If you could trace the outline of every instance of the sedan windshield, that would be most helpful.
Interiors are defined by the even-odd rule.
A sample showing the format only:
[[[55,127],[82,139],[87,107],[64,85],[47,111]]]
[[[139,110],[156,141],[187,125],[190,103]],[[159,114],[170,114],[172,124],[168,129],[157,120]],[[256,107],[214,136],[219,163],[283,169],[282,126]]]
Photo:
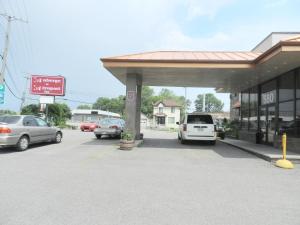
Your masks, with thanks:
[[[15,124],[19,121],[21,117],[19,116],[0,116],[0,123]]]

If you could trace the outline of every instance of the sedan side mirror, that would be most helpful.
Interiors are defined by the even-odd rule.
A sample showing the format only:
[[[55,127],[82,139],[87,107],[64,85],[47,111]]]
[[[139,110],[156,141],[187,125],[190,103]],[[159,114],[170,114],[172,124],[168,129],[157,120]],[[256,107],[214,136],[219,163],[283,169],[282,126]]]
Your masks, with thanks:
[[[179,125],[179,122],[176,122],[177,125]]]

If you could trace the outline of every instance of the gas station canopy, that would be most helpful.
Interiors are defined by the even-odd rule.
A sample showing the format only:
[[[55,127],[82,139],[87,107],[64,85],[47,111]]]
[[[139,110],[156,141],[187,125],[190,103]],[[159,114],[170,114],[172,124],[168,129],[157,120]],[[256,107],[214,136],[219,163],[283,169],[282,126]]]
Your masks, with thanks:
[[[126,78],[128,74],[135,74],[141,77],[143,85],[154,86],[202,87],[216,88],[217,92],[239,92],[253,86],[261,83],[288,71],[300,66],[300,36],[296,36],[279,42],[274,46],[263,52],[251,51],[245,52],[189,51],[164,51],[150,52],[120,56],[104,58],[100,58],[105,68],[124,84],[126,84]]]

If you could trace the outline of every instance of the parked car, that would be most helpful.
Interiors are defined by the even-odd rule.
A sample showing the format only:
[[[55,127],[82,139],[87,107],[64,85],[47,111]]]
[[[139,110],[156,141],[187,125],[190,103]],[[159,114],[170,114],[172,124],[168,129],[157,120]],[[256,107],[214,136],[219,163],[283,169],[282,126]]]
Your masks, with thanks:
[[[185,117],[182,124],[180,124],[180,127],[178,133],[178,138],[181,142],[183,144],[188,140],[195,140],[208,141],[212,144],[215,145],[217,136],[216,131],[216,127],[210,114],[198,113],[190,113],[185,116]]]
[[[87,122],[83,122],[80,126],[81,131],[85,132],[83,131],[93,132],[97,126],[97,122],[93,121],[89,121]]]
[[[106,118],[100,120],[97,127],[94,131],[94,133],[97,139],[100,139],[103,135],[107,135],[111,137],[121,138],[121,135],[124,129],[125,125],[125,121],[121,119],[110,118]]]
[[[55,127],[51,127],[47,122],[40,118],[34,116],[26,115],[4,115],[0,117],[0,146],[5,147],[12,146],[16,147],[17,150],[22,151],[26,150],[30,144],[37,143],[45,142],[49,142],[60,143],[63,135],[61,130]]]

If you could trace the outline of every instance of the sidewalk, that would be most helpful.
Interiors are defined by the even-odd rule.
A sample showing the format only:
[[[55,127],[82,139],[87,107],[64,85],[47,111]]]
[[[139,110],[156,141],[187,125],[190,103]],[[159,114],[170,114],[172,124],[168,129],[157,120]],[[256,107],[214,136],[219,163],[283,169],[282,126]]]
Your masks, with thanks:
[[[224,143],[238,148],[256,156],[272,163],[276,161],[277,160],[282,158],[282,153],[280,150],[270,146],[259,144],[255,144],[250,142],[228,138],[223,140],[218,140]],[[291,152],[287,152],[287,159],[293,162],[294,163],[300,163],[300,154],[295,153]]]

